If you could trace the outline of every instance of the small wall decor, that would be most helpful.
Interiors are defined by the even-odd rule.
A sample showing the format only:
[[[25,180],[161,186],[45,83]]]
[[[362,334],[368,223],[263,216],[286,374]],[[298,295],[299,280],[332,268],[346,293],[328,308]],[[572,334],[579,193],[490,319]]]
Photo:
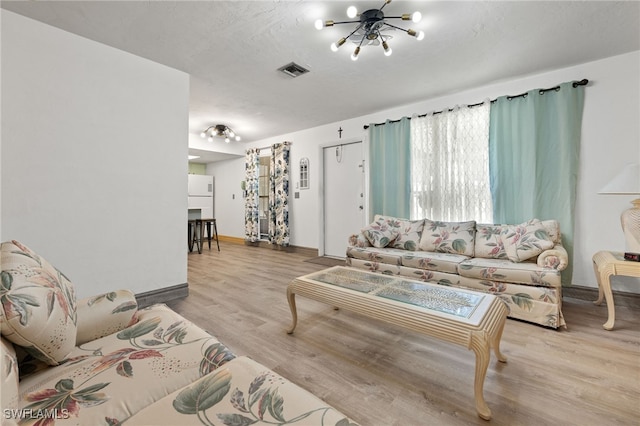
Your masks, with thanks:
[[[299,183],[300,189],[309,189],[309,159],[305,157],[300,160],[300,164],[299,177],[300,181]]]

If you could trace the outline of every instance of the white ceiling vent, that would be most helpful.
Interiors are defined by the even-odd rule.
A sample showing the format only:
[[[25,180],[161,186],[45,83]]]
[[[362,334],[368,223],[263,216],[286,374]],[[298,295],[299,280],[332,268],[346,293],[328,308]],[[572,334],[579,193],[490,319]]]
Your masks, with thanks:
[[[309,70],[293,62],[290,63],[279,68],[278,71],[280,71],[292,77],[297,77],[301,75],[305,74],[309,72]]]

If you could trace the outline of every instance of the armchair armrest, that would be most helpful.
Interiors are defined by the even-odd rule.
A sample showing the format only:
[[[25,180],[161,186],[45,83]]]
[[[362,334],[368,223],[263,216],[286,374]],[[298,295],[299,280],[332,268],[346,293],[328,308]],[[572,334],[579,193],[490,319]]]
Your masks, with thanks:
[[[79,300],[77,303],[77,320],[78,326],[76,340],[76,345],[78,346],[88,342],[122,330],[131,324],[135,322],[135,316],[138,306],[134,294],[128,290],[118,290],[116,291],[107,293]]]
[[[349,246],[354,247],[362,248],[366,247],[370,247],[372,246],[368,240],[364,235],[363,233],[358,233],[360,234],[353,234],[349,236],[348,243]]]
[[[565,248],[560,244],[558,244],[551,249],[543,251],[537,258],[537,265],[541,267],[555,269],[559,271],[565,270],[568,265],[568,254]]]

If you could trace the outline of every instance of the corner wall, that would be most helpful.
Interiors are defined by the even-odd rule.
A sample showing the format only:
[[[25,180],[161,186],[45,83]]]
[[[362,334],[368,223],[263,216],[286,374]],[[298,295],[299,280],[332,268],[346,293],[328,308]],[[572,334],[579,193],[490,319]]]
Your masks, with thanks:
[[[2,80],[1,240],[18,239],[47,259],[74,282],[78,296],[83,297],[119,288],[128,288],[139,294],[187,282],[187,256],[185,230],[187,215],[187,154],[189,78],[187,74],[4,10],[1,10]]]

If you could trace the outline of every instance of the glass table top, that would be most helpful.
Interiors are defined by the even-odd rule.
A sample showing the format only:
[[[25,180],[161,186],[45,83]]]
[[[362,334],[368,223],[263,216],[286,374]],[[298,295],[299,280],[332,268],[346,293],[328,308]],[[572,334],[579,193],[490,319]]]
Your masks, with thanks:
[[[335,267],[308,275],[304,278],[324,283],[337,286],[379,297],[389,299],[464,318],[470,318],[479,305],[485,299],[486,295],[438,285],[411,280],[400,276],[391,276],[343,267]]]

